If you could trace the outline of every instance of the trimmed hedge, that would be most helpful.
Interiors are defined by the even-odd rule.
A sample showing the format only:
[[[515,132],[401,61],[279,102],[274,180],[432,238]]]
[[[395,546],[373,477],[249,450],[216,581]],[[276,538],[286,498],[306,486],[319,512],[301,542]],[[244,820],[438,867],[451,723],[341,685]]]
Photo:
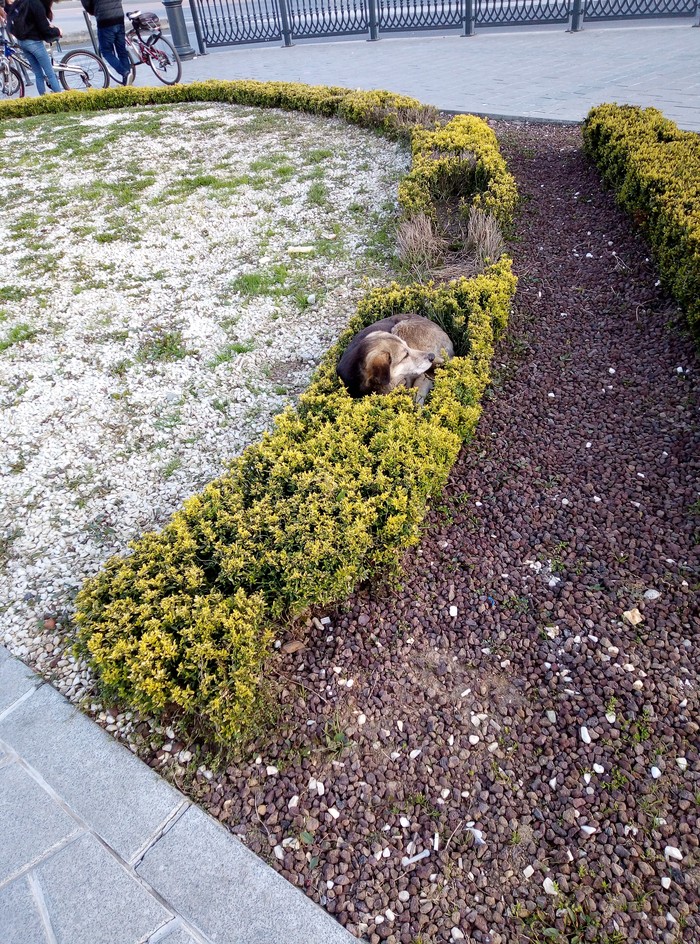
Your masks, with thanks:
[[[696,340],[700,345],[700,135],[683,131],[656,109],[607,104],[591,109],[584,123],[583,133],[586,150],[597,164],[605,181],[616,191],[617,200],[642,227],[650,241],[663,283],[684,309]]]
[[[463,207],[476,206],[494,215],[502,225],[511,219],[517,200],[517,191],[514,179],[507,170],[505,161],[500,153],[495,133],[483,120],[471,115],[460,115],[438,130],[416,130],[412,136],[413,167],[399,185],[399,201],[406,214],[412,216],[422,212],[435,218],[437,201],[459,199]]]
[[[516,282],[506,255],[480,275],[442,285],[392,285],[369,291],[339,342],[329,350],[298,406],[278,416],[273,430],[232,462],[228,472],[185,503],[160,533],[149,533],[131,543],[128,556],[111,558],[76,598],[79,646],[97,672],[106,696],[195,728],[223,746],[238,738],[252,720],[275,622],[342,599],[357,584],[375,574],[398,569],[401,551],[418,541],[428,501],[442,489],[461,446],[476,427],[495,341],[505,329]],[[401,95],[295,85],[290,83],[209,82],[158,89],[123,88],[0,103],[0,117],[189,101],[222,101],[335,115],[393,136],[408,135],[413,142],[414,166],[400,194],[401,207],[409,216],[418,206],[430,212],[447,180],[507,223],[515,203],[515,186],[499,153],[495,136],[484,122],[466,115],[437,128],[435,111]],[[452,337],[457,356],[439,371],[428,405],[417,408],[409,391],[400,388],[385,396],[351,400],[335,373],[338,358],[356,331],[390,314],[415,311],[439,322]]]

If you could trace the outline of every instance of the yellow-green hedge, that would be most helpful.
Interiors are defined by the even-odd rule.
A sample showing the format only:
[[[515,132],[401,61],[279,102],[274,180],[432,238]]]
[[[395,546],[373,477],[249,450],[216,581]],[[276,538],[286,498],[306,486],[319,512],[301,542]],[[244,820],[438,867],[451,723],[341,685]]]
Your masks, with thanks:
[[[405,213],[410,216],[420,213],[435,216],[435,205],[438,201],[459,198],[466,207],[473,205],[491,213],[503,224],[511,219],[517,200],[517,191],[514,178],[508,171],[493,131],[483,120],[471,115],[462,115],[456,117],[443,127],[434,130],[417,128],[411,136],[413,162],[411,170],[399,185],[399,201]]]
[[[656,109],[607,104],[592,109],[584,122],[583,134],[586,150],[600,168],[603,178],[616,192],[618,201],[642,227],[648,236],[664,284],[684,309],[696,340],[700,344],[700,135],[683,131]]]
[[[191,726],[222,745],[236,739],[252,719],[275,622],[342,599],[355,585],[380,571],[396,569],[403,550],[418,540],[428,500],[442,489],[461,446],[476,428],[495,341],[505,329],[516,282],[506,256],[478,276],[441,285],[391,285],[368,292],[342,338],[327,354],[296,409],[288,408],[276,421],[273,430],[232,462],[229,471],[187,502],[160,533],[149,533],[132,543],[127,557],[114,557],[81,589],[76,602],[80,646],[97,672],[106,695],[143,711]],[[345,119],[393,135],[408,135],[414,142],[413,188],[400,193],[404,213],[414,212],[417,192],[423,209],[431,213],[438,174],[465,181],[465,195],[507,222],[514,206],[515,190],[488,125],[476,118],[457,118],[435,131],[435,111],[414,100],[384,92],[366,93],[285,83],[209,82],[158,89],[124,88],[0,103],[0,117],[190,101],[218,101],[302,110]],[[453,338],[457,356],[439,372],[428,406],[418,409],[406,389],[353,401],[337,379],[335,370],[339,355],[357,330],[390,314],[414,310],[439,322]]]

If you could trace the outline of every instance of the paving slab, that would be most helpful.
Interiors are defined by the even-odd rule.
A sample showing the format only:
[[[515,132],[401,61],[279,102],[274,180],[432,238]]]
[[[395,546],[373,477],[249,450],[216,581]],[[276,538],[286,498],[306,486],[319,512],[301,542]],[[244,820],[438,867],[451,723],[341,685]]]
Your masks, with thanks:
[[[144,941],[173,917],[116,859],[94,836],[86,835],[68,846],[37,868],[36,872],[57,944],[137,944]]]
[[[159,939],[158,944],[197,944],[194,938],[185,930],[181,927],[176,927],[172,932],[168,933],[163,937]]]
[[[0,646],[0,716],[24,695],[42,684],[42,680],[21,662],[11,657],[7,650]]]
[[[0,889],[0,941],[4,944],[54,944],[48,940],[44,930],[44,926],[27,878],[23,877]]]
[[[16,707],[0,724],[0,739],[13,748],[56,791],[72,810],[127,860],[134,856],[172,813],[183,803],[183,796],[93,722],[78,711],[49,685],[43,685],[28,699]]]
[[[78,831],[78,825],[18,764],[12,763],[0,769],[0,884],[51,850],[55,845]]]
[[[261,860],[210,817],[196,807],[191,807],[146,854],[136,871],[162,896],[216,944],[312,944],[351,944],[355,939],[328,915],[312,903],[297,889],[267,866],[261,868]]]

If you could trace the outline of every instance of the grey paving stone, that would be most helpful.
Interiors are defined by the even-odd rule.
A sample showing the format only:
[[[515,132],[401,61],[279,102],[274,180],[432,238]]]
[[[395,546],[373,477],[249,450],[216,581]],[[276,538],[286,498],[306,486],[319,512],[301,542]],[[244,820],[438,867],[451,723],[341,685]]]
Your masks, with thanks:
[[[0,723],[0,739],[8,744],[33,767],[76,813],[125,859],[131,859],[184,798],[147,766],[71,705],[50,686],[44,685],[26,702],[20,705]]]
[[[86,835],[59,852],[37,868],[36,874],[42,888],[52,928],[58,944],[135,944],[146,939],[173,917],[92,835]]]
[[[76,832],[78,825],[16,762],[0,768],[0,883],[46,852],[59,841]]]
[[[42,680],[21,662],[13,657],[4,647],[0,646],[0,714],[17,701],[21,696],[42,684]]]
[[[191,807],[147,853],[137,870],[170,905],[217,944],[351,944],[356,940],[319,907],[280,876],[199,808]]]
[[[0,941],[4,944],[48,944],[43,925],[26,877],[23,877],[14,881],[0,891]]]
[[[181,926],[169,934],[159,940],[158,944],[196,944],[195,939],[185,930]]]

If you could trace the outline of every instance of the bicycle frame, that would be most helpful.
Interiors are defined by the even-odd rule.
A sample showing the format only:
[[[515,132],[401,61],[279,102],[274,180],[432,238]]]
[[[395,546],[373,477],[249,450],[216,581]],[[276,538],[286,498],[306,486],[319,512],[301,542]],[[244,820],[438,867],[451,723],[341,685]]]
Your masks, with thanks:
[[[31,71],[31,66],[19,53],[16,46],[4,35],[2,38],[4,46],[3,55],[4,59],[11,64],[19,66],[25,73]],[[49,53],[52,66],[57,75],[61,73],[68,73],[83,76],[85,75],[84,71],[80,66],[65,65],[55,60],[54,55],[54,50],[50,46]],[[56,53],[62,52],[60,43],[56,41]]]

